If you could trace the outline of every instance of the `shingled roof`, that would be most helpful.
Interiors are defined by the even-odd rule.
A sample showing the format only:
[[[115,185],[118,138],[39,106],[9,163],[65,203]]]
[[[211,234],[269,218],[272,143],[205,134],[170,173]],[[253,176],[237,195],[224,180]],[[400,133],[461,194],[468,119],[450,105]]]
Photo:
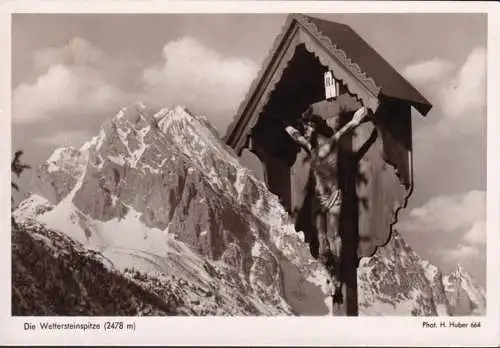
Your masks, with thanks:
[[[240,138],[256,120],[252,119],[258,117],[259,110],[251,110],[250,104],[255,104],[261,107],[263,103],[255,100],[270,97],[262,91],[275,87],[267,88],[269,84],[276,83],[277,78],[272,78],[268,75],[281,74],[283,70],[279,71],[279,60],[292,59],[292,55],[284,53],[293,41],[293,36],[302,31],[308,35],[336,62],[341,66],[344,74],[348,73],[351,80],[362,86],[357,88],[359,92],[358,97],[363,98],[362,94],[369,95],[374,98],[382,99],[386,97],[398,99],[403,101],[414,107],[424,116],[428,113],[432,106],[428,100],[424,97],[405,79],[377,52],[352,29],[347,25],[300,14],[291,14],[281,32],[277,37],[257,77],[252,84],[233,121],[226,133],[226,140],[231,146],[236,145],[235,138]],[[367,106],[374,109],[373,101]]]
[[[344,51],[347,57],[360,66],[364,73],[375,81],[376,85],[380,87],[380,94],[410,102],[421,114],[426,115],[431,108],[431,104],[380,55],[351,28],[347,25],[311,17],[306,18],[316,25],[318,29],[324,36],[328,37],[335,46]]]

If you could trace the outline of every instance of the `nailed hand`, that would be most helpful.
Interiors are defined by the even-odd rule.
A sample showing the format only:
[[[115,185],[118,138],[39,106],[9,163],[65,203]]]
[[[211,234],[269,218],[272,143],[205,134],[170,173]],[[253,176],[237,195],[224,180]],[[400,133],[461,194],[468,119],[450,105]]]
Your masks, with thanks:
[[[367,108],[366,107],[362,107],[356,111],[351,121],[353,125],[357,126],[362,123],[365,118],[369,115],[369,112]]]

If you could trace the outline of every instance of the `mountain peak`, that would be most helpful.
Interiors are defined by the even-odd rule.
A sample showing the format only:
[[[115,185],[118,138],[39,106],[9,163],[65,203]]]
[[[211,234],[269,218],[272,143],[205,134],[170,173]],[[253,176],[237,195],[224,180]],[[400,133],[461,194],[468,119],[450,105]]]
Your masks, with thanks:
[[[142,115],[147,111],[147,107],[144,103],[140,102],[136,102],[127,105],[122,108],[114,117],[115,120],[118,120],[125,119],[133,123]]]
[[[459,263],[453,272],[451,272],[451,275],[453,275],[458,278],[467,279],[472,279],[470,274],[467,270],[463,265]]]
[[[79,160],[81,155],[80,151],[74,147],[70,146],[66,147],[63,147],[55,149],[46,162],[48,172],[65,171],[73,165],[75,161]]]

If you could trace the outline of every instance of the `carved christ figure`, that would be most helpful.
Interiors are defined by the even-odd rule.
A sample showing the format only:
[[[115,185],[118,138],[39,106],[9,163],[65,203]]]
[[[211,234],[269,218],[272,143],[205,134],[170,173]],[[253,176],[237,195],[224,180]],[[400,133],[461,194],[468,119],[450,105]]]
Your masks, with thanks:
[[[342,204],[342,195],[338,182],[337,171],[338,143],[345,135],[356,128],[368,115],[368,111],[365,107],[361,107],[354,114],[353,118],[344,126],[335,133],[323,119],[307,111],[303,114],[304,130],[303,134],[291,126],[287,126],[285,130],[295,142],[305,149],[311,159],[311,168],[309,180],[312,185],[309,189],[313,190],[312,210],[312,221],[317,229],[319,246],[319,261],[325,265],[331,276],[336,275],[332,280],[336,280],[333,287],[335,291],[334,302],[341,302],[340,287],[341,283],[338,278],[339,264],[341,249],[341,240],[339,230],[340,211]]]

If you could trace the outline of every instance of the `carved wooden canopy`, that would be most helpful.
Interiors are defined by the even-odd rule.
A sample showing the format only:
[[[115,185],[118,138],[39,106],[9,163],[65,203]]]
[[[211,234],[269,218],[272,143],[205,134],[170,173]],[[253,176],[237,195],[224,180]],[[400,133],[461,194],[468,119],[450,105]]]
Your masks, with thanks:
[[[248,139],[249,132],[256,123],[263,109],[269,101],[270,96],[278,83],[294,54],[297,46],[303,45],[320,60],[321,64],[333,70],[335,79],[340,80],[350,93],[360,100],[375,113],[377,109],[381,98],[388,97],[403,101],[416,108],[424,117],[432,107],[428,101],[370,46],[356,33],[349,26],[300,14],[292,14],[288,18],[281,32],[276,38],[269,54],[263,64],[256,79],[254,80],[233,121],[227,129],[225,140],[239,155]]]
[[[260,71],[250,88],[226,134],[225,141],[240,155],[244,147],[249,147],[263,163],[267,183],[271,191],[280,196],[286,209],[294,216],[297,229],[307,232],[314,228],[301,218],[301,212],[307,211],[306,186],[309,165],[302,161],[300,149],[294,148],[294,144],[280,127],[284,129],[282,121],[293,123],[310,104],[320,103],[326,118],[339,113],[339,108],[347,108],[352,111],[363,105],[369,108],[375,116],[376,121],[361,125],[352,138],[351,151],[363,149],[363,154],[358,158],[352,184],[357,196],[355,206],[349,211],[357,220],[352,224],[359,239],[357,245],[359,257],[369,256],[388,241],[399,210],[404,207],[413,187],[411,116],[411,106],[425,116],[433,106],[372,48],[348,26],[299,14],[289,16]],[[332,70],[335,80],[339,81],[339,97],[332,103],[324,101],[323,73]]]

